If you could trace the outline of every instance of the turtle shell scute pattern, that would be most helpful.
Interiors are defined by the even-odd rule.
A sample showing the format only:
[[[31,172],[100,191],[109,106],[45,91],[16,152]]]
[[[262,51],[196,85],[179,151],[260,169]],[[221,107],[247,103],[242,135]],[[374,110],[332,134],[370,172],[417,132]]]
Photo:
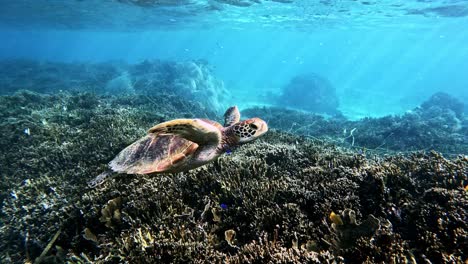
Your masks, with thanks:
[[[179,165],[198,148],[198,144],[195,143],[174,135],[159,135],[149,134],[125,148],[109,163],[110,168],[117,172],[124,172],[130,174],[146,174],[156,172],[162,172],[169,171],[174,168],[174,166]]]

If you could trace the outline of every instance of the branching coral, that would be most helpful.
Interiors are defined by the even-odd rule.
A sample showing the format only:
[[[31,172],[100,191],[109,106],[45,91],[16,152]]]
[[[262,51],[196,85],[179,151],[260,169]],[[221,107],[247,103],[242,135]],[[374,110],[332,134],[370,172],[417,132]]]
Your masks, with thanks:
[[[161,121],[178,117],[207,116],[216,120],[215,115],[188,101],[181,101],[179,97],[116,97],[64,94],[45,96],[28,93],[21,94],[0,98],[0,107],[9,106],[8,115],[0,127],[4,136],[0,145],[5,151],[1,159],[4,190],[0,234],[1,262],[25,262],[26,250],[31,261],[40,256],[53,236],[60,232],[44,259],[62,259],[74,263],[91,261],[97,263],[129,262],[134,263],[214,263],[219,262],[242,263],[319,263],[346,262],[350,263],[403,261],[408,260],[439,262],[449,261],[462,262],[466,259],[468,197],[463,189],[467,181],[468,158],[462,156],[449,160],[435,152],[367,158],[362,154],[322,141],[288,134],[272,130],[257,142],[243,146],[204,167],[187,172],[171,175],[118,175],[94,189],[89,189],[86,183],[105,169],[107,162],[121,149],[145,133],[146,128]],[[330,228],[329,212],[343,212],[336,224],[335,228]],[[26,123],[31,130],[29,136],[22,131]],[[18,101],[26,103],[25,109],[16,105]]]

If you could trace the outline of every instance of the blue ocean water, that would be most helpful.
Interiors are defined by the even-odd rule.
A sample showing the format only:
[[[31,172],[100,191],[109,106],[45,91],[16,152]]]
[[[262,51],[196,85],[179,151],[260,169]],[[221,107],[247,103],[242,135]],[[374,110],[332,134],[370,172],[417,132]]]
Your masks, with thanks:
[[[278,94],[291,79],[300,74],[315,73],[327,79],[336,90],[339,101],[339,110],[347,117],[353,119],[368,116],[380,116],[403,113],[417,106],[437,91],[448,93],[467,103],[468,97],[468,1],[327,1],[293,0],[289,1],[213,0],[111,0],[101,1],[93,0],[71,1],[21,0],[16,1],[2,1],[0,12],[0,59],[22,58],[43,61],[76,62],[100,62],[114,60],[136,63],[144,60],[155,59],[182,61],[196,59],[206,60],[213,68],[214,73],[232,94],[226,105],[238,104],[241,108],[253,105],[269,105],[267,94]]]

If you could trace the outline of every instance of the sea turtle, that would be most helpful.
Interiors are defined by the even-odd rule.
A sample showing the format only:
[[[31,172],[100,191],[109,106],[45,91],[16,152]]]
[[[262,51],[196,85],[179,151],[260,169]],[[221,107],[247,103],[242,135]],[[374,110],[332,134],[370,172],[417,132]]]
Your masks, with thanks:
[[[97,185],[113,172],[130,174],[175,173],[190,170],[199,167],[212,161],[235,146],[249,142],[263,135],[268,129],[267,123],[259,118],[252,118],[240,122],[240,113],[237,107],[233,106],[228,109],[224,115],[224,126],[214,121],[206,119],[177,119],[161,123],[149,129],[148,134],[125,148],[108,164],[111,171],[103,173],[90,183],[91,186]]]

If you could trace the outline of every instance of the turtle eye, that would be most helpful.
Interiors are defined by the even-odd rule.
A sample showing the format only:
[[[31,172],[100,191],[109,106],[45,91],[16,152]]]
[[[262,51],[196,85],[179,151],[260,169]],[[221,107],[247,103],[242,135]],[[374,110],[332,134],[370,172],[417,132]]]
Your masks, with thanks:
[[[248,125],[250,126],[249,127],[255,130],[257,130],[258,129],[257,125],[256,125],[252,123]]]

